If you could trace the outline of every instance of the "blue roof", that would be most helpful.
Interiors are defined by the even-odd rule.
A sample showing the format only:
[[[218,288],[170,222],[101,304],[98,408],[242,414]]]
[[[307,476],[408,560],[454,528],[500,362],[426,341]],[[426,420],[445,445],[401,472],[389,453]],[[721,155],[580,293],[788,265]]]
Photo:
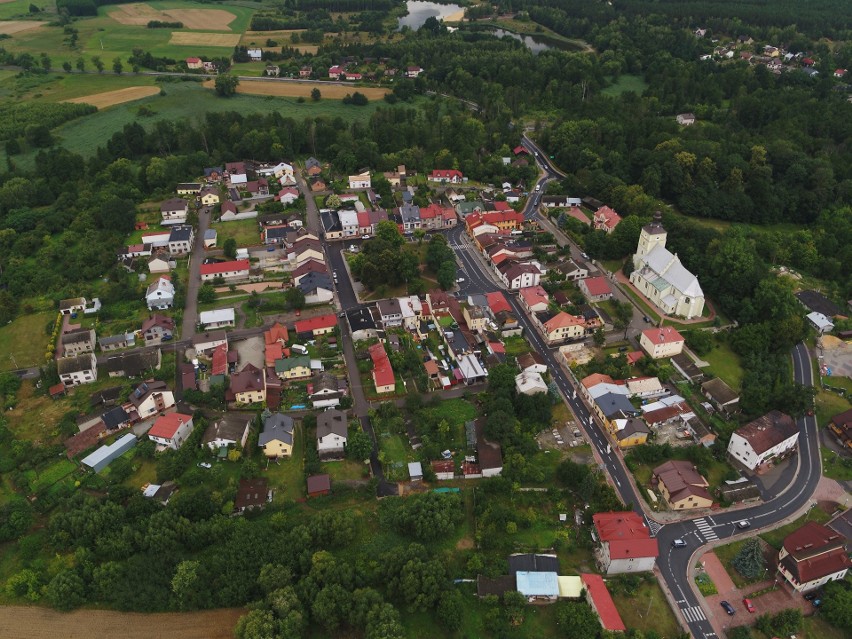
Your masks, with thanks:
[[[520,571],[516,572],[517,591],[526,596],[538,596],[559,597],[559,592],[558,577],[556,572],[535,572]]]

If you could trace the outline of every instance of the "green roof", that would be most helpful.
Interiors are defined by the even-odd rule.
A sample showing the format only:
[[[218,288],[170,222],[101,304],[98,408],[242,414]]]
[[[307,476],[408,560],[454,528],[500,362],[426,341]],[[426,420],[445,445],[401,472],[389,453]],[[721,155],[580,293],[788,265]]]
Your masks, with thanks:
[[[295,368],[302,367],[310,369],[310,357],[306,355],[304,356],[299,356],[276,360],[275,365],[276,373],[279,373],[291,370]]]

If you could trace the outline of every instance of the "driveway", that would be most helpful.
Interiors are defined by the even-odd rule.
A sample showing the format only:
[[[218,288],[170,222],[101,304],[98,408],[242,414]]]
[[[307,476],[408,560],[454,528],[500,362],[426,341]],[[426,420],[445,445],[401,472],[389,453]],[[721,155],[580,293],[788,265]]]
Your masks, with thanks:
[[[238,370],[242,370],[245,365],[249,363],[263,370],[265,366],[265,344],[263,336],[255,336],[240,340],[235,340],[230,343],[230,347],[237,350],[239,357]]]

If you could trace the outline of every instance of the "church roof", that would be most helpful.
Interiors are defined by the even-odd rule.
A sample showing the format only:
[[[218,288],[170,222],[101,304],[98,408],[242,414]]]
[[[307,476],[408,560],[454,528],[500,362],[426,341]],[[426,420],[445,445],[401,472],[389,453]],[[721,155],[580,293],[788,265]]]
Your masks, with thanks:
[[[657,245],[646,255],[642,258],[642,262],[656,274],[668,282],[682,294],[692,297],[699,297],[704,295],[696,276],[682,265],[679,258],[661,245]],[[653,282],[652,277],[647,279]]]

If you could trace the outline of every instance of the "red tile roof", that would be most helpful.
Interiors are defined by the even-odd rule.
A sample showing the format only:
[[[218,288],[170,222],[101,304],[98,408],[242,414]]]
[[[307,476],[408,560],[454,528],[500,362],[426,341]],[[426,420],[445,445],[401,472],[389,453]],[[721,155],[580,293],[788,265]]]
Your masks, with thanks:
[[[370,346],[368,350],[374,366],[373,375],[376,386],[389,386],[395,384],[394,373],[383,344],[380,342]]]
[[[526,304],[530,307],[534,306],[540,303],[544,303],[546,306],[549,302],[549,297],[544,288],[537,284],[536,286],[521,288],[519,292]]]
[[[300,334],[333,327],[337,325],[337,317],[333,314],[329,314],[298,321],[295,324],[295,331]]]
[[[212,357],[211,375],[223,375],[227,373],[227,368],[228,352],[227,343],[218,346],[214,349]]]
[[[634,512],[619,512],[599,513],[592,516],[600,541],[609,543],[609,554],[612,559],[620,559],[650,557],[657,557],[659,553],[657,540],[650,538],[650,532],[644,522],[643,518]]]
[[[430,462],[434,473],[438,473],[455,472],[455,463],[450,460],[438,460]]]
[[[625,631],[626,627],[615,605],[603,579],[600,575],[590,574],[580,574],[581,578],[585,586],[593,607],[597,612],[604,629],[612,631]]]
[[[282,341],[286,343],[289,339],[289,333],[287,327],[277,322],[271,328],[264,332],[265,343],[268,345]]]
[[[585,320],[581,317],[572,315],[564,311],[559,313],[543,324],[546,332],[550,333],[560,328],[585,324]]]
[[[609,285],[606,278],[602,276],[592,277],[581,280],[584,284],[590,295],[593,296],[607,295],[612,293],[611,287]]]
[[[604,206],[595,213],[595,220],[598,225],[604,226],[610,229],[614,228],[622,219],[620,215],[608,206]]]
[[[849,569],[852,565],[844,546],[845,538],[831,529],[815,522],[809,522],[786,537],[783,546],[789,554],[780,562],[800,583],[807,583]]]
[[[586,388],[591,388],[601,383],[605,383],[614,384],[615,382],[611,376],[599,373],[594,373],[580,380],[580,383]]]
[[[798,435],[798,427],[792,417],[774,409],[762,417],[756,419],[735,431],[737,435],[748,441],[755,453],[760,454],[788,439]]]
[[[200,275],[213,275],[233,271],[248,271],[250,267],[250,263],[249,260],[236,260],[232,261],[204,264],[200,265]]]
[[[148,435],[167,439],[171,439],[182,425],[190,421],[193,416],[179,413],[171,413],[160,417],[156,420],[152,428],[148,431]]]
[[[462,179],[464,175],[458,170],[434,169],[430,176],[433,179],[451,179],[455,178]]]
[[[495,314],[502,311],[511,311],[511,307],[502,292],[498,291],[485,294],[490,310]]]
[[[512,210],[511,206],[508,202],[504,201],[495,201],[492,205],[494,211],[505,211]]]
[[[683,342],[684,338],[674,327],[665,326],[658,328],[647,329],[641,333],[654,345]]]

